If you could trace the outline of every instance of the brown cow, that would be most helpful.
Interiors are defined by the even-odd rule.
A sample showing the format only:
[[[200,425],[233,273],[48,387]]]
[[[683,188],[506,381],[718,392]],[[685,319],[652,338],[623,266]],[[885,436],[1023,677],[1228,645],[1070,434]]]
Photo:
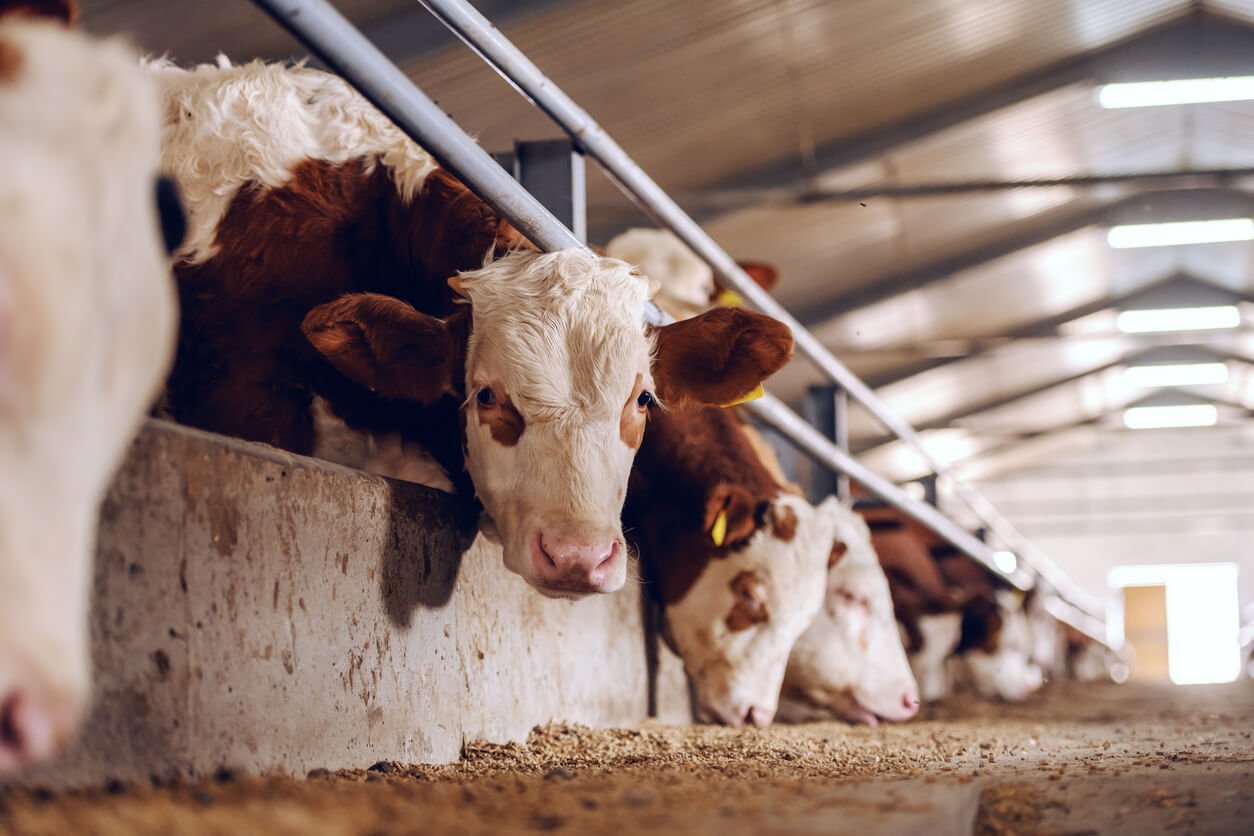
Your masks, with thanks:
[[[755,313],[720,310],[677,325],[646,331],[642,321],[648,283],[626,263],[575,251],[547,254],[515,250],[524,243],[515,231],[339,78],[314,70],[258,63],[199,67],[189,71],[153,64],[166,89],[164,162],[181,184],[190,212],[189,238],[176,263],[184,317],[177,364],[169,385],[169,412],[180,421],[309,454],[318,447],[314,398],[353,429],[378,438],[396,434],[425,448],[464,491],[476,493],[486,509],[484,532],[503,544],[505,564],[545,594],[568,597],[620,588],[627,568],[620,516],[629,470],[654,403],[722,403],[744,395],[788,360],[793,344],[787,327]]]

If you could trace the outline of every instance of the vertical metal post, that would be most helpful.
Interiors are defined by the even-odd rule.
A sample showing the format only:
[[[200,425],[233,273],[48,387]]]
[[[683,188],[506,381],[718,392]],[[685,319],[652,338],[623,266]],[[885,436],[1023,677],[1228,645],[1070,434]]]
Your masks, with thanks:
[[[587,243],[585,157],[577,152],[568,138],[551,140],[515,142],[516,176],[523,187],[535,197],[582,242]]]
[[[938,476],[935,474],[930,474],[917,480],[919,484],[923,487],[923,494],[924,501],[935,508],[939,506],[938,483]]]
[[[808,386],[803,403],[803,415],[816,429],[843,451],[848,451],[848,396],[844,388],[834,384]],[[847,474],[822,467],[812,467],[808,486],[811,500],[816,503],[833,494],[845,501],[850,498],[850,482]]]

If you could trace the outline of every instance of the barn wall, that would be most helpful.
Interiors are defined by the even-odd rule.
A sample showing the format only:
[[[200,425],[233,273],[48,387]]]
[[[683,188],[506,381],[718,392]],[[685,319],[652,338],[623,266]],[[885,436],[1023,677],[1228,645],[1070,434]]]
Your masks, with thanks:
[[[448,762],[458,758],[464,740],[519,741],[537,724],[559,720],[599,726],[634,724],[646,718],[649,689],[639,587],[580,602],[546,600],[504,569],[499,548],[475,536],[475,520],[466,507],[439,493],[272,450],[154,421],[140,435],[104,506],[93,596],[92,639],[97,688],[95,706],[78,747],[58,766],[30,778],[35,783],[69,784],[211,774],[218,769],[303,775],[308,769],[364,767],[381,760]],[[688,695],[672,666],[659,684],[658,713],[681,720]]]
[[[1107,431],[1090,436],[1070,449],[1054,453],[1048,461],[982,480],[977,487],[1080,585],[1104,599],[1108,570],[1120,564],[1233,562],[1238,565],[1241,609],[1254,608],[1254,432],[1246,426],[1183,430],[1147,431]]]

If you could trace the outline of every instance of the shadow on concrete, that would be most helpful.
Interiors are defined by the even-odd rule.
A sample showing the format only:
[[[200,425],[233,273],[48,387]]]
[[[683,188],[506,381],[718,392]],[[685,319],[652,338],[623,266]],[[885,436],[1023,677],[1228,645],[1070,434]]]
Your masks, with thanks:
[[[389,535],[382,561],[381,596],[389,620],[398,628],[409,628],[416,609],[440,609],[450,601],[464,554],[469,550],[477,534],[479,509],[474,501],[451,496],[429,488],[388,479],[390,502]]]

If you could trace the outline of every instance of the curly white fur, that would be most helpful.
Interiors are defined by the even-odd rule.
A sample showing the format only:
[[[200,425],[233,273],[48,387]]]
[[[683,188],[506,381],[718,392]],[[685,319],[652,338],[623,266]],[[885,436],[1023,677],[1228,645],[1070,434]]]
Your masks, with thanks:
[[[439,164],[340,77],[304,67],[254,61],[234,66],[223,55],[216,64],[204,64],[185,71],[164,60],[147,62],[148,70],[161,81],[164,104],[163,168],[180,183],[190,223],[186,240],[176,255],[189,263],[205,262],[215,254],[214,232],[240,188],[252,182],[275,189],[289,182],[295,166],[306,159],[338,163],[360,158],[368,171],[380,163],[392,174],[402,200],[410,201]]]

